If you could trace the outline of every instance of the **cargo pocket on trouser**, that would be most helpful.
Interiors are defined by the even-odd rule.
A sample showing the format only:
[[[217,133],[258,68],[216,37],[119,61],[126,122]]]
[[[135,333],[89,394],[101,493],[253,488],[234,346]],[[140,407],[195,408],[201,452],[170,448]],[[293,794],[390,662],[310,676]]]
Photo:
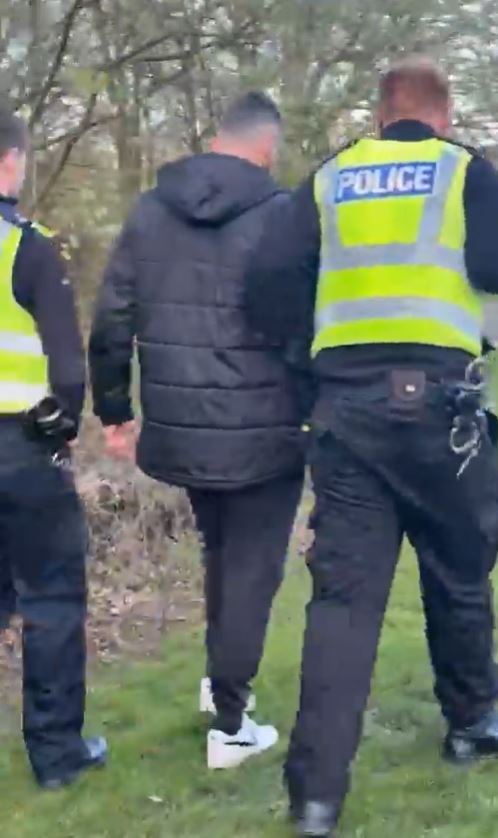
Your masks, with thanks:
[[[423,411],[426,403],[427,387],[427,381],[425,372],[416,370],[400,369],[391,371],[389,379],[388,414],[390,418],[402,423],[413,423],[420,422],[423,417]]]

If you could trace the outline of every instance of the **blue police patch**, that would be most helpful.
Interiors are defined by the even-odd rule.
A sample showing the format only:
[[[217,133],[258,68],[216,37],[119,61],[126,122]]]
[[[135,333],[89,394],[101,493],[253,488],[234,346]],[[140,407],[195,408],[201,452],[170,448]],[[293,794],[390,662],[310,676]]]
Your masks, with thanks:
[[[413,162],[384,164],[343,169],[339,170],[334,200],[336,204],[360,200],[432,195],[435,187],[437,171],[437,162]]]

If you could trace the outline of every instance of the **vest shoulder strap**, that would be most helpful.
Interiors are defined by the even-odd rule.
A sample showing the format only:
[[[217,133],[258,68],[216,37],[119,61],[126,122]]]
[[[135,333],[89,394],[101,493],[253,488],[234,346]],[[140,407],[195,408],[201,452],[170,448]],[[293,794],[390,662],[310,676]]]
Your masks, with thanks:
[[[485,156],[481,150],[471,145],[466,144],[460,141],[450,138],[440,136],[436,136],[440,141],[448,145],[456,147],[466,151],[472,157],[483,158]]]
[[[327,169],[341,154],[357,145],[361,141],[362,137],[357,137],[345,143],[322,161],[322,162],[311,174],[310,180],[313,185],[313,189],[315,197],[315,202],[317,202],[324,176],[325,176]]]
[[[322,161],[322,162],[317,168],[315,175],[328,165],[327,164],[336,159],[339,155],[348,150],[356,145],[361,141],[362,137],[357,137],[347,142],[342,145]]]
[[[23,233],[23,229],[22,226],[0,217],[0,246],[2,249],[9,239],[13,247],[12,253],[14,254],[13,259],[21,241]],[[12,240],[12,233],[17,232],[17,235]]]
[[[28,224],[33,230],[41,235],[46,238],[55,238],[56,232],[51,229],[50,228],[35,221],[28,222]]]
[[[28,228],[32,234],[41,236],[42,238],[49,239],[57,251],[60,258],[65,262],[71,262],[71,251],[70,242],[61,235],[59,231],[47,227],[36,222],[28,222]]]
[[[37,232],[43,235],[53,235],[49,229],[42,226],[18,213],[14,213],[16,214],[6,218],[0,215],[0,223],[4,225],[8,225],[12,228],[20,229],[23,233]]]

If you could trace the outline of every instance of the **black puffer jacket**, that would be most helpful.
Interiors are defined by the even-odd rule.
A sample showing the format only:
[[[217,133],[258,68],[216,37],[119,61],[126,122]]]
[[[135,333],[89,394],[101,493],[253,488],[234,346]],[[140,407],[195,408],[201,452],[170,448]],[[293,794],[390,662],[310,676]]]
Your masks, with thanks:
[[[133,336],[137,337],[140,363],[143,428],[138,451],[139,466],[148,474],[163,481],[186,486],[231,489],[264,482],[281,475],[299,472],[302,467],[300,420],[292,378],[278,351],[248,329],[244,310],[244,276],[249,254],[257,245],[270,209],[285,198],[267,172],[236,157],[207,154],[167,165],[160,171],[157,188],[141,197],[126,226],[109,264],[97,310],[90,347],[95,409],[104,422],[110,424],[130,419],[129,374]]]

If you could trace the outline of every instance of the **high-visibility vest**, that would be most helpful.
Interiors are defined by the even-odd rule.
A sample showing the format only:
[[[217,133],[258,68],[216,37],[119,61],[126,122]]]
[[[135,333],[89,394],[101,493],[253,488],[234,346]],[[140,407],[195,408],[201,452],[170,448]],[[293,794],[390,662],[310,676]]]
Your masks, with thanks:
[[[20,413],[31,408],[46,396],[49,390],[48,377],[48,362],[43,350],[35,321],[27,311],[16,302],[13,289],[13,269],[22,237],[22,229],[0,218],[0,414]]]
[[[315,200],[320,214],[321,234],[320,272],[315,307],[315,337],[312,350],[313,357],[324,349],[357,344],[414,343],[462,349],[476,356],[480,354],[482,322],[482,303],[468,281],[464,250],[466,232],[463,199],[466,174],[471,155],[464,149],[436,138],[417,142],[405,142],[363,139],[326,163],[315,175]]]

